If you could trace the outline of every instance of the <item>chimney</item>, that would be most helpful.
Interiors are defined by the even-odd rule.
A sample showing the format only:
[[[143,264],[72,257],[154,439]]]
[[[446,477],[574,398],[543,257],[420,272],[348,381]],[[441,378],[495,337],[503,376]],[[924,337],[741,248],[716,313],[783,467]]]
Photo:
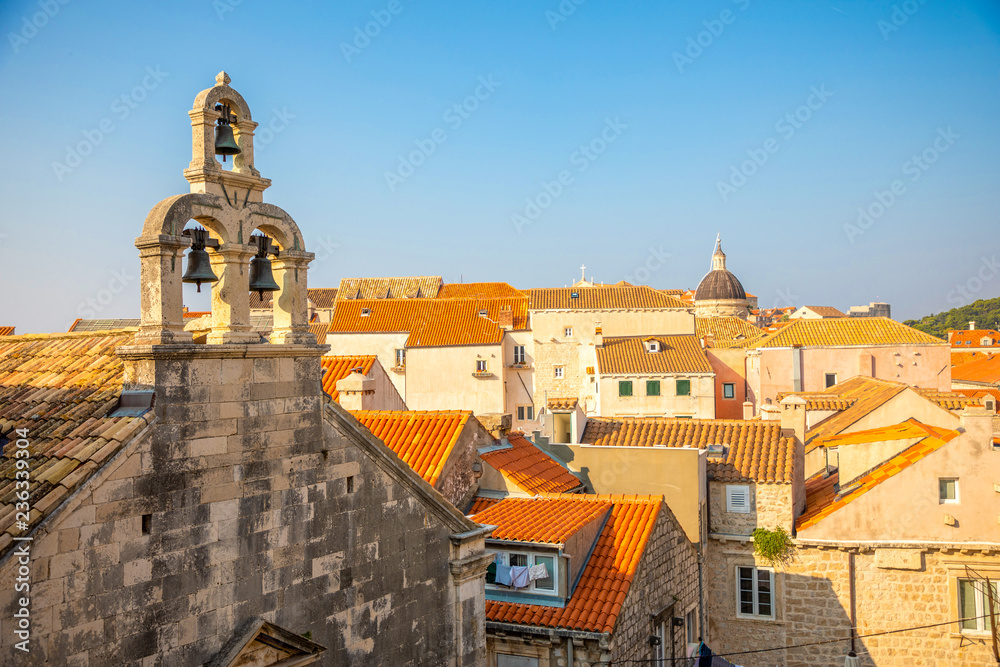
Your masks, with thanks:
[[[754,404],[748,400],[743,403],[743,420],[751,420],[754,416]]]
[[[975,330],[976,328],[976,322],[974,321],[969,321],[968,324],[968,329],[971,330]]]
[[[351,374],[335,383],[339,396],[338,401],[344,409],[351,411],[374,409],[375,381],[360,373],[358,369],[354,369]]]
[[[976,442],[982,443],[988,452],[992,446],[993,438],[993,429],[992,424],[993,414],[987,411],[985,406],[969,404],[963,411],[959,413],[961,424],[965,431],[967,436],[971,437]]]
[[[866,351],[860,351],[858,357],[858,375],[866,377],[874,377],[874,358],[872,354]]]
[[[760,406],[761,417],[762,421],[778,421],[780,418],[780,408],[772,404],[768,403]]]
[[[791,350],[792,358],[792,377],[793,391],[798,392],[803,391],[802,380],[802,351],[800,345],[793,345]]]
[[[706,349],[714,347],[714,337],[712,333],[705,333],[702,338],[702,348]]]
[[[785,437],[790,437],[795,436],[801,443],[805,443],[806,423],[806,400],[800,396],[791,395],[785,398],[781,402],[781,414],[780,418],[782,433]]]
[[[602,327],[600,323],[595,323],[595,328],[594,343],[596,347],[603,347],[603,331]]]
[[[497,323],[499,327],[509,330],[513,328],[513,318],[512,309],[509,307],[505,307],[500,310],[498,316]]]

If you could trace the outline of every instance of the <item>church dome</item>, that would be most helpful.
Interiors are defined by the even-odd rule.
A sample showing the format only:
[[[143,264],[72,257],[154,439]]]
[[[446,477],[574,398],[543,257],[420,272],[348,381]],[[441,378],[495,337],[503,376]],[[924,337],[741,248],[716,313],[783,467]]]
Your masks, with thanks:
[[[702,280],[696,289],[695,301],[720,300],[746,301],[746,293],[740,282],[735,275],[726,269],[726,257],[721,248],[721,240],[717,239],[716,249],[712,257],[712,269]]]

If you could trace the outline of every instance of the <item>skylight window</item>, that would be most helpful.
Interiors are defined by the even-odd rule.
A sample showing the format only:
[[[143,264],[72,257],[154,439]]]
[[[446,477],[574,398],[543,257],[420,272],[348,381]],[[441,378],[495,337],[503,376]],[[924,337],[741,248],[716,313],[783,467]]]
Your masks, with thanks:
[[[362,308],[360,313],[362,317],[366,317],[370,315],[372,309],[368,308]]]

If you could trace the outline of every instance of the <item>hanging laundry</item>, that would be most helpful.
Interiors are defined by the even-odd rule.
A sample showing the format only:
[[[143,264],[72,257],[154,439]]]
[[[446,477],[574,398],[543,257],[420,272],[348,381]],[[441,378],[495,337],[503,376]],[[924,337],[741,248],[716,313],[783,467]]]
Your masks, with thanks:
[[[549,577],[547,566],[543,563],[529,567],[529,580],[534,581],[538,579],[543,579]]]
[[[486,576],[486,584],[496,584],[496,579],[497,563],[493,562],[488,566]]]
[[[525,588],[530,584],[529,573],[529,567],[521,566],[510,567],[511,585],[516,589],[521,588]]]
[[[512,583],[511,574],[512,567],[506,565],[502,563],[497,563],[495,583],[500,585],[511,586]]]

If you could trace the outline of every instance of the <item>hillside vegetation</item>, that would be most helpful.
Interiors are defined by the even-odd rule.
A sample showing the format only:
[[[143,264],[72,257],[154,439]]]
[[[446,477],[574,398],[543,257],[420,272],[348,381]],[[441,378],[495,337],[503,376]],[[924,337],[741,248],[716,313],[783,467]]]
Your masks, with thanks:
[[[947,330],[952,329],[968,329],[968,321],[975,321],[977,329],[1000,329],[1000,296],[998,298],[979,300],[971,304],[937,314],[926,316],[917,320],[906,320],[904,324],[943,339],[947,339]]]

